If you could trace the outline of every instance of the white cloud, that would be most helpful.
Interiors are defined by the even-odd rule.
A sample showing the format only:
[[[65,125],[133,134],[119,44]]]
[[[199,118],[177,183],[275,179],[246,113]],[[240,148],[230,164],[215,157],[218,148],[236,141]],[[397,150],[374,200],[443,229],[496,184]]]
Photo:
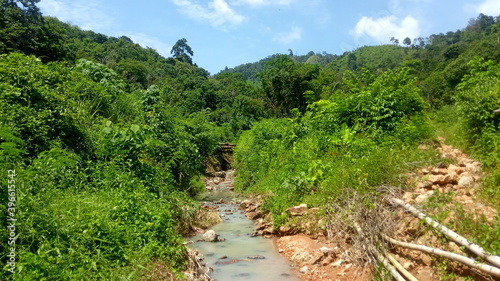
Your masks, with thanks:
[[[302,29],[296,26],[292,26],[291,30],[287,32],[278,33],[275,37],[274,40],[278,41],[284,44],[289,44],[302,38]]]
[[[362,17],[358,22],[354,30],[351,30],[351,34],[357,37],[360,37],[366,35],[374,39],[380,43],[388,43],[391,37],[395,37],[401,41],[406,37],[415,38],[420,36],[420,29],[418,20],[410,16],[405,17],[401,22],[395,15],[375,19],[370,17]]]
[[[294,2],[296,1],[294,0],[239,0],[235,1],[235,4],[240,5],[248,5],[254,7],[259,7],[273,5],[279,5],[281,6],[286,5],[284,6],[289,5]]]
[[[205,7],[187,0],[172,0],[175,5],[181,8],[182,12],[192,18],[196,20],[207,21],[213,26],[223,28],[227,23],[232,24],[238,24],[242,22],[245,18],[241,15],[235,12],[229,5],[225,0],[214,0],[209,3],[207,7]]]
[[[496,16],[500,14],[500,0],[485,0],[480,4],[474,7],[476,13],[482,13],[491,16]]]
[[[79,26],[81,29],[86,30],[101,31],[110,28],[113,24],[113,19],[102,11],[105,10],[95,2],[91,1],[75,1],[53,0],[41,0],[38,5],[44,15],[55,17],[64,22],[67,22]]]
[[[130,38],[133,42],[138,44],[145,48],[148,47],[155,49],[159,54],[165,57],[169,57],[172,46],[169,45],[164,43],[159,39],[154,37],[151,37],[143,33],[132,33],[124,32],[121,34],[126,34],[126,36]]]

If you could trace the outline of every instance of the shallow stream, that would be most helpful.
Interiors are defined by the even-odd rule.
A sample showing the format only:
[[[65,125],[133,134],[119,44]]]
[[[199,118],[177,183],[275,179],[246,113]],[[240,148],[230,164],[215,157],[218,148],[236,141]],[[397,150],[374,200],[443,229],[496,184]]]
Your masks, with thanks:
[[[212,190],[199,195],[197,199],[208,204],[213,204],[219,206],[219,213],[224,221],[211,227],[220,237],[226,240],[222,242],[194,242],[191,246],[199,250],[203,255],[208,266],[213,267],[213,272],[209,275],[217,281],[241,280],[250,281],[256,280],[261,281],[299,280],[293,272],[288,261],[280,255],[273,239],[267,239],[261,236],[250,237],[255,227],[253,221],[247,219],[243,211],[238,210],[238,205],[233,203],[245,198],[238,198],[230,188],[232,184],[232,174],[230,170],[224,181],[211,184]],[[202,233],[190,238],[190,240],[197,241],[202,239]],[[214,204],[219,201],[226,203]]]

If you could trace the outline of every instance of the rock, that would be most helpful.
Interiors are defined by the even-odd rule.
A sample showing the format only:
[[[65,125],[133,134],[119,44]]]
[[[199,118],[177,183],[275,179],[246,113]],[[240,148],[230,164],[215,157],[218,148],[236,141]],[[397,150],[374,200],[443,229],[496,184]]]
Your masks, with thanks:
[[[433,175],[429,177],[429,181],[433,183],[434,184],[439,184],[444,181],[444,176],[442,175]]]
[[[245,210],[243,209],[247,209],[252,203],[252,201],[251,201],[247,199],[248,200],[244,200],[240,203],[240,207],[238,208]]]
[[[293,234],[293,231],[291,227],[287,226],[280,226],[278,230],[280,234],[284,236],[291,235]]]
[[[448,173],[448,169],[444,168],[434,168],[433,170],[432,168],[431,174],[436,175],[444,175]]]
[[[304,274],[308,272],[308,268],[309,267],[305,266],[301,268],[299,272]]]
[[[205,186],[206,190],[208,191],[212,191],[213,189],[213,187],[211,186]]]
[[[300,204],[300,205],[288,208],[287,211],[291,214],[289,215],[296,216],[300,216],[306,213],[308,209],[307,204]]]
[[[223,242],[227,240],[224,238],[217,238],[217,242]]]
[[[293,264],[297,265],[302,264],[306,264],[311,261],[312,257],[307,251],[298,251],[293,254],[291,258],[292,259],[290,259]]]
[[[429,174],[430,172],[427,168],[423,168],[422,170],[421,168],[421,173],[425,175]]]
[[[475,182],[474,177],[470,176],[462,176],[458,181],[458,185],[461,189],[462,188],[472,187],[474,183]]]
[[[449,173],[445,175],[443,185],[444,183],[444,185],[457,183],[458,177],[457,173],[455,172],[449,172]]]
[[[214,230],[207,230],[203,235],[203,241],[210,242],[216,242],[218,237]]]
[[[457,165],[450,164],[448,168],[448,169],[450,172],[454,172],[458,174],[458,175],[462,174],[465,170],[463,167],[455,166]]]
[[[429,255],[423,254],[421,257],[422,262],[427,266],[431,266],[432,264],[432,259]]]
[[[326,247],[321,247],[320,250],[324,255],[328,255],[336,253],[334,251],[334,249]]]
[[[227,259],[227,256],[223,256],[218,259]]]
[[[442,162],[440,162],[436,164],[435,167],[436,168],[440,169],[447,168],[448,166],[448,165]]]
[[[423,189],[432,189],[433,182],[429,181],[426,181],[422,182],[418,184],[418,188]]]
[[[244,260],[236,259],[231,259],[233,260],[225,261],[218,261],[214,263],[218,265],[223,265],[230,264],[242,261]]]
[[[344,262],[344,260],[342,259],[340,259],[335,262],[331,264],[331,266],[336,267],[337,267],[341,266]]]
[[[259,211],[253,211],[255,212],[250,212],[246,213],[246,217],[251,220],[254,220],[262,217],[263,214]]]
[[[452,184],[457,181],[458,175],[454,172],[452,172],[445,175],[440,175],[442,174],[437,175],[433,175],[429,177],[429,181],[435,184],[441,185]]]
[[[251,255],[246,258],[250,259],[265,259],[265,257],[261,255]]]
[[[222,171],[219,171],[215,173],[215,176],[218,177],[222,178],[226,178],[226,172]]]
[[[273,226],[269,226],[263,230],[262,231],[263,235],[267,235],[274,234],[275,232],[275,230]]]
[[[312,256],[309,262],[309,264],[313,265],[318,263],[323,259],[324,255],[323,253],[319,252],[315,252]]]
[[[193,227],[193,231],[194,231],[199,234],[202,234],[206,232],[202,229],[197,227]]]
[[[334,257],[330,256],[327,256],[322,262],[321,260],[321,265],[324,266],[326,266],[334,261]]]

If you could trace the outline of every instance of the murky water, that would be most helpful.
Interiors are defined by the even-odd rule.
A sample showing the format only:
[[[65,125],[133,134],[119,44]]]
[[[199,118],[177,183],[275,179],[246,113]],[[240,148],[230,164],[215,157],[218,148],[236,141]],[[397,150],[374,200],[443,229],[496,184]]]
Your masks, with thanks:
[[[250,237],[255,227],[252,220],[247,219],[242,211],[238,209],[238,205],[230,203],[242,199],[236,198],[234,192],[230,191],[231,179],[227,181],[214,185],[214,190],[200,195],[198,198],[200,201],[211,202],[218,201],[221,199],[228,203],[222,204],[217,204],[219,207],[219,212],[224,220],[224,222],[211,227],[220,237],[226,239],[224,242],[196,242],[190,245],[197,249],[204,255],[206,264],[215,270],[209,275],[217,281],[242,280],[274,281],[287,280],[299,280],[293,272],[288,261],[279,254],[273,239],[267,239],[260,236],[254,237]],[[202,234],[189,238],[195,241],[202,238]]]

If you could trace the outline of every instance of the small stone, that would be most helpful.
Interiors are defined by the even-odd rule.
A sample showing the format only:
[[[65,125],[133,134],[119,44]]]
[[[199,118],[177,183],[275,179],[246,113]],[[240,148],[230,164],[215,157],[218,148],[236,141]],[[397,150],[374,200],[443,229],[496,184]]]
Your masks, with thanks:
[[[227,259],[227,256],[223,256],[218,259]]]
[[[304,274],[308,272],[308,268],[309,267],[305,266],[300,269],[300,273],[303,273]]]
[[[216,242],[218,237],[214,230],[207,230],[203,235],[203,240],[207,242]]]
[[[265,259],[265,257],[261,255],[252,255],[247,257],[249,259]]]
[[[325,254],[327,254],[331,251],[333,250],[327,247],[321,247],[320,250],[322,252]]]
[[[432,265],[432,258],[430,256],[426,255],[422,255],[421,259],[424,264],[428,266]]]
[[[331,264],[331,266],[336,267],[337,267],[341,266],[344,262],[344,260],[342,259],[340,259],[335,262]]]
[[[418,184],[418,188],[423,189],[431,189],[433,184],[431,181],[426,181],[422,182]]]
[[[449,166],[445,164],[446,163],[440,162],[436,164],[435,167],[439,169],[447,168]]]

